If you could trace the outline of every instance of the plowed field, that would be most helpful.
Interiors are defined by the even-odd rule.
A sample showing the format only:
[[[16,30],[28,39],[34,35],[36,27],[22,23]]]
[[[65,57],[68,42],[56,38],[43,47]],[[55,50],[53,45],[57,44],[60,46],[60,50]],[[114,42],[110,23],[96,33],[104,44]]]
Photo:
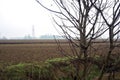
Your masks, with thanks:
[[[58,45],[55,40],[0,40],[0,62],[10,62],[14,63],[25,62],[31,62],[46,61],[44,60],[54,58],[58,57],[62,57],[63,56],[62,51],[61,53],[58,49]],[[96,43],[94,44],[94,48],[96,48],[97,49],[94,49],[98,51],[94,51],[94,52],[102,54],[106,54],[107,52],[107,46],[106,48],[107,44],[106,46],[107,43]],[[67,41],[65,40],[60,40],[61,47],[68,53],[71,54],[72,52]],[[116,50],[114,50],[114,53],[119,53],[120,51],[120,47],[116,48]],[[91,50],[89,53],[93,53]]]

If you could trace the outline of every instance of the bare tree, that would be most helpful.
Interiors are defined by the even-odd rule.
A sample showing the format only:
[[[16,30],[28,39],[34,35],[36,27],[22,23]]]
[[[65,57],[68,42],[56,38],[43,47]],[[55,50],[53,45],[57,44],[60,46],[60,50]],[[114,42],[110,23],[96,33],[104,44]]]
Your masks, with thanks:
[[[119,24],[120,24],[119,18],[120,16],[120,12],[119,8],[120,6],[119,0],[117,1],[115,0],[114,3],[109,4],[109,0],[71,0],[51,0],[52,3],[51,6],[52,8],[46,6],[41,2],[38,0],[36,0],[40,5],[46,9],[51,12],[55,15],[53,18],[54,21],[57,25],[63,32],[64,36],[69,42],[71,50],[73,54],[74,55],[78,57],[78,59],[82,59],[84,61],[83,66],[84,66],[83,73],[82,75],[79,75],[79,65],[76,66],[76,76],[74,80],[86,80],[87,77],[89,72],[89,67],[87,63],[88,59],[89,55],[90,56],[89,52],[90,54],[89,48],[91,48],[93,41],[99,38],[105,33],[108,31],[109,31],[109,39],[110,45],[109,50],[106,61],[107,61],[108,61],[111,53],[114,48],[114,41],[115,41],[119,39],[115,36],[120,32]],[[105,14],[110,14],[105,10],[111,10],[111,8],[113,12],[112,13],[110,16],[106,16]],[[108,18],[111,18],[111,21],[109,22]],[[100,74],[103,74],[103,70],[102,73]],[[53,7],[57,7],[58,8],[56,8]],[[109,62],[105,63],[107,64]],[[65,54],[64,51],[63,53]],[[112,18],[111,16],[112,14]],[[116,40],[115,39],[116,37]]]
[[[114,63],[109,62],[111,61],[111,55],[113,54],[113,50],[115,49],[118,44],[119,46],[118,42],[120,35],[119,37],[120,31],[120,1],[118,0],[112,0],[114,1],[110,0],[103,0],[105,1],[101,0],[100,4],[96,4],[93,3],[95,8],[99,11],[103,19],[106,24],[107,28],[108,26],[109,32],[109,50],[106,57],[106,63],[104,64],[104,68],[107,64],[107,66],[112,66],[110,71],[109,80],[113,80],[113,78],[111,78],[111,72],[114,72],[115,67],[117,67],[117,66],[119,62],[119,60],[117,63],[113,62]],[[104,70],[102,70],[101,75],[99,78],[99,80],[101,80],[104,73]],[[112,64],[117,64],[113,66]],[[97,6],[99,5],[99,7]]]

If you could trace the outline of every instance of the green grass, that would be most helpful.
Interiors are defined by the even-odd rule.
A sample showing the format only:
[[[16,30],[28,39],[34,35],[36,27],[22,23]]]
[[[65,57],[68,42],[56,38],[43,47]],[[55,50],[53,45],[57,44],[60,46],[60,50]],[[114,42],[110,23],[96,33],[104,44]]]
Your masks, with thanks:
[[[66,58],[56,58],[47,60],[44,62],[42,62],[38,63],[40,62],[26,63],[10,64],[9,65],[2,63],[0,65],[0,80],[74,80],[72,79],[76,76],[75,72],[76,74],[76,69],[74,65],[71,63],[70,62],[71,59],[69,58],[64,57]],[[91,71],[90,72],[87,76],[87,80],[92,80],[98,76],[100,72],[98,68],[96,67],[98,66],[92,65],[90,68]],[[80,68],[81,73],[80,71],[80,75],[82,74],[82,70]]]
[[[8,80],[26,80],[30,79],[35,80],[48,80],[53,79],[54,80],[53,77],[54,77],[51,73],[50,69],[51,69],[49,65],[48,67],[48,64],[41,65],[32,63],[19,63],[19,64],[7,66],[5,70],[5,75]]]

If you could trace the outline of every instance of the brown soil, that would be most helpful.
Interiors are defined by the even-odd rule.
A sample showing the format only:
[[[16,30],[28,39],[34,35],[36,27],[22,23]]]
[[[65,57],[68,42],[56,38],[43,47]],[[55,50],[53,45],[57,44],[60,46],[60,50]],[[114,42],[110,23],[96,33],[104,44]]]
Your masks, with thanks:
[[[7,41],[8,40],[4,41],[0,41],[0,62],[14,62],[12,63],[16,62],[14,63],[18,62],[16,63],[21,62],[29,62],[44,61],[47,59],[59,57],[62,57],[63,55],[63,53],[62,52],[58,50],[58,46],[54,40],[32,40],[34,41],[30,40],[31,41],[27,40],[13,40]],[[94,47],[93,45],[94,48],[90,48],[92,49],[90,52],[89,50],[90,55],[91,53],[93,54],[102,54],[102,55],[107,53],[107,45],[109,44],[105,43],[100,43],[100,42],[98,43],[94,43]],[[68,54],[72,54],[72,52],[70,48],[68,43],[64,40],[60,40],[61,46],[65,51],[64,53]],[[114,51],[114,53],[118,53],[120,52],[120,48],[116,48]],[[93,50],[97,50],[93,52],[92,50]]]
[[[57,44],[51,43],[53,44],[46,43],[42,43],[44,44],[0,44],[0,62],[32,62],[39,61],[43,61],[47,59],[58,57],[61,57],[62,56],[60,52],[58,50]],[[62,48],[63,48],[67,51],[69,52],[70,50],[66,47],[68,47],[68,44],[62,44]]]

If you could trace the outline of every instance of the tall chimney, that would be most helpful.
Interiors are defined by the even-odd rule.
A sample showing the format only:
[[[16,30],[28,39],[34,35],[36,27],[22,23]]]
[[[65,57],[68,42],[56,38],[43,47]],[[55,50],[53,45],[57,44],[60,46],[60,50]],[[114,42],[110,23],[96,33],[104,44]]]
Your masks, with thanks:
[[[34,24],[32,27],[32,38],[35,39],[35,33]]]

